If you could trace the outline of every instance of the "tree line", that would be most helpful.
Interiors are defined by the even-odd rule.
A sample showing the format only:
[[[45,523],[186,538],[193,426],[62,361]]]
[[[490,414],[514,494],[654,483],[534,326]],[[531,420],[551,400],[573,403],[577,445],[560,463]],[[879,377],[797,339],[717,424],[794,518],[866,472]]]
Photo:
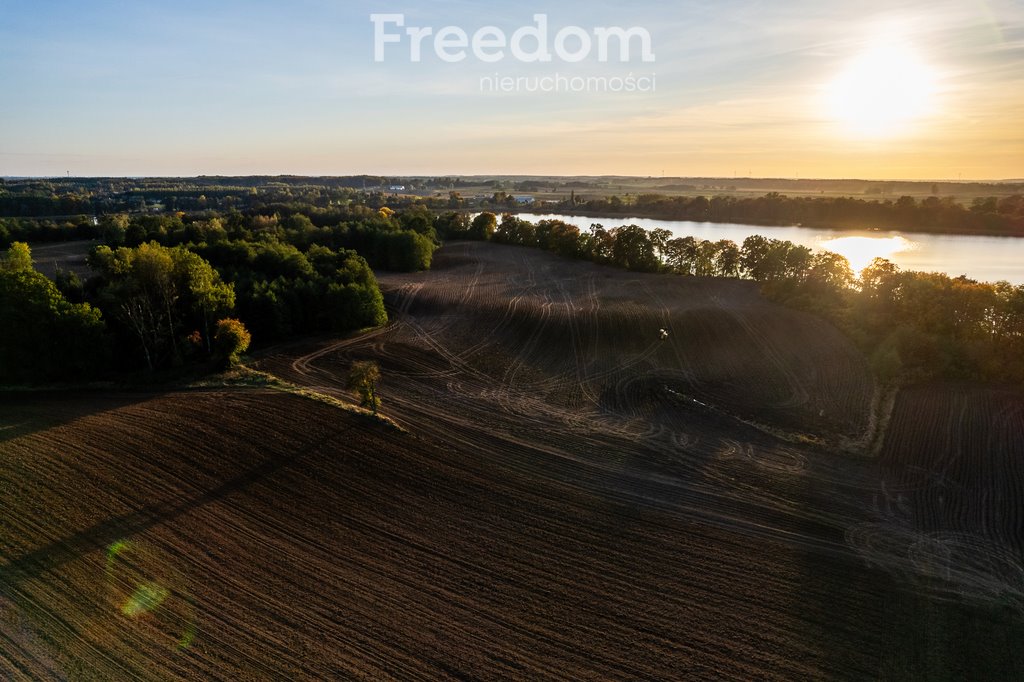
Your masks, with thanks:
[[[685,221],[763,225],[803,225],[828,229],[870,229],[916,231],[934,233],[979,234],[1024,236],[1024,195],[976,198],[968,205],[961,204],[952,197],[929,197],[919,200],[909,196],[883,200],[848,197],[790,197],[774,191],[758,197],[712,196],[668,196],[657,194],[641,194],[634,199],[615,196],[585,201],[573,200],[561,208],[596,215],[633,215],[639,217]]]
[[[671,196],[654,192],[587,200],[576,196],[575,189],[595,191],[606,185],[600,182],[538,180],[484,182],[496,191],[486,199],[466,199],[457,190],[474,184],[459,178],[389,178],[380,176],[318,177],[275,176],[269,177],[129,178],[87,178],[12,180],[0,183],[0,248],[16,241],[42,241],[81,238],[93,216],[121,213],[157,215],[179,212],[200,216],[233,212],[271,214],[282,206],[313,217],[317,214],[339,214],[356,207],[378,210],[386,206],[402,210],[420,207],[435,211],[472,209],[481,206],[494,211],[517,210],[517,200],[505,190],[562,192],[569,195],[556,208],[591,215],[632,215],[661,219],[775,225],[803,225],[832,229],[870,229],[1024,236],[1024,199],[1019,185],[933,183],[932,191],[1015,192],[1012,196],[978,196],[964,205],[951,196],[880,198],[858,198],[854,196],[789,196],[774,191],[755,197],[710,194],[721,187],[706,187],[708,196]],[[851,182],[806,181],[756,181],[744,179],[745,186],[786,186],[797,190],[826,185],[845,192]],[[389,187],[398,184],[436,193],[430,197],[397,196]],[[912,184],[890,183],[894,190],[913,191]],[[697,192],[696,185],[666,185]]]
[[[372,267],[406,271],[428,269],[438,242],[432,213],[423,208],[398,211],[357,206],[314,212],[315,219],[287,205],[279,212],[207,213],[202,216],[108,214],[97,224],[95,234],[103,241],[88,254],[91,276],[83,280],[72,272],[59,272],[53,282],[34,270],[29,246],[15,241],[0,264],[0,384],[83,380],[115,372],[157,371],[195,364],[221,365],[242,353],[253,338],[262,344],[302,334],[345,331],[381,325],[388,319]]]
[[[844,257],[754,235],[739,245],[729,240],[708,241],[625,224],[611,229],[595,223],[587,231],[558,220],[531,222],[511,214],[482,213],[474,217],[460,210],[435,211],[425,204],[401,204],[393,208],[366,204],[325,205],[277,203],[250,210],[185,214],[106,214],[92,229],[102,242],[88,258],[94,273],[84,281],[65,271],[52,283],[32,268],[29,247],[15,241],[0,264],[0,383],[90,378],[111,371],[159,370],[194,363],[221,363],[237,355],[252,337],[258,344],[310,333],[340,332],[383,324],[387,316],[372,268],[401,271],[426,270],[442,240],[474,239],[543,249],[560,255],[641,272],[751,279],[773,300],[827,317],[858,343],[883,379],[919,380],[939,377],[1024,381],[1024,287],[901,270],[883,259],[855,274]]]
[[[944,274],[903,271],[886,259],[876,259],[860,273],[854,273],[845,257],[828,251],[815,251],[792,242],[751,235],[738,245],[730,240],[709,241],[690,237],[675,237],[667,230],[647,230],[631,224],[608,229],[597,223],[585,231],[563,221],[546,220],[533,223],[506,213],[499,222],[496,215],[484,212],[471,221],[452,214],[437,218],[440,226],[460,226],[447,236],[539,248],[561,255],[642,272],[694,276],[742,278],[756,281],[769,298],[828,318],[853,339],[868,356],[877,375],[884,381],[919,381],[941,378],[1024,383],[1024,287],[1003,282],[985,283]]]
[[[284,176],[280,177],[198,178],[82,178],[39,180],[0,181],[0,227],[6,227],[11,239],[5,243],[0,229],[0,245],[27,238],[21,232],[36,229],[36,223],[71,220],[76,223],[107,214],[123,213],[157,215],[179,212],[198,214],[209,212],[227,213],[232,211],[272,213],[271,207],[278,205],[305,212],[336,209],[351,206],[406,208],[421,203],[435,209],[443,209],[451,204],[451,194],[427,198],[394,195],[388,188],[398,180],[373,176],[361,176],[349,178],[305,178]],[[418,181],[422,190],[448,189],[463,184],[444,179]]]
[[[15,242],[0,260],[0,384],[29,384],[89,380],[108,374],[113,370],[129,370],[143,365],[151,371],[202,359],[218,365],[235,362],[252,340],[243,322],[230,316],[234,310],[234,291],[201,257],[181,247],[169,248],[150,243],[134,249],[98,247],[90,257],[97,275],[89,280],[89,292],[76,277],[66,276],[54,282],[34,269],[29,245]]]

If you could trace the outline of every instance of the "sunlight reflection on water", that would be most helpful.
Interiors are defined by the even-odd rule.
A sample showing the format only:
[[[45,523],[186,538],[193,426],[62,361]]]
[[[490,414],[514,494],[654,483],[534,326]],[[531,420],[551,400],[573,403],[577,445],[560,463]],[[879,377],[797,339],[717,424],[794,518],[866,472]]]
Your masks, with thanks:
[[[901,236],[880,237],[848,236],[822,240],[820,244],[821,248],[837,253],[847,258],[854,272],[858,273],[870,264],[875,257],[890,259],[896,254],[913,250],[918,247],[915,243]]]
[[[828,244],[833,240],[864,239],[871,242],[870,256],[866,261],[855,254],[844,253],[856,274],[876,256],[889,257],[902,270],[945,273],[952,277],[964,275],[980,281],[993,282],[1005,280],[1017,285],[1024,285],[1024,238],[915,233],[898,233],[894,231],[867,232],[863,230],[841,232],[794,226],[760,226],[729,223],[703,223],[684,221],[671,221],[629,217],[570,216],[563,214],[523,214],[523,218],[536,222],[540,220],[563,220],[586,232],[593,223],[600,223],[608,228],[632,223],[649,230],[659,228],[668,230],[676,237],[690,236],[713,241],[728,239],[740,245],[747,236],[760,235],[768,238],[788,240],[815,250],[829,249],[839,252],[839,248]]]

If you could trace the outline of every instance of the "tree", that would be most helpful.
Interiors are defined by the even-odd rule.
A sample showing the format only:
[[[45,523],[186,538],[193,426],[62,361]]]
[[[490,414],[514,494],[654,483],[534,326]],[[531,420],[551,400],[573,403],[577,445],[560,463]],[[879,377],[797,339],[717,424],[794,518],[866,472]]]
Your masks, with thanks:
[[[358,361],[353,364],[348,377],[348,387],[359,395],[361,406],[372,410],[373,414],[377,414],[381,402],[377,394],[377,385],[380,379],[380,372],[378,364],[372,361]]]
[[[484,212],[473,219],[469,232],[469,237],[473,239],[485,241],[490,239],[494,234],[497,228],[497,218],[494,213]]]
[[[544,222],[536,226],[528,221],[518,218],[515,214],[507,213],[502,216],[501,222],[491,240],[500,243],[514,245],[547,248],[547,244],[539,241],[541,237],[547,238],[549,232]]]
[[[434,226],[434,219],[430,210],[425,205],[416,205],[407,209],[400,214],[398,218],[403,230],[411,231],[432,238],[436,236],[436,232]]]
[[[614,238],[600,223],[595,223],[590,226],[588,233],[579,235],[579,252],[580,256],[595,263],[604,264],[608,262],[611,257]]]
[[[25,242],[14,242],[7,251],[7,255],[0,263],[0,268],[10,272],[29,271],[33,270],[33,261],[30,248]]]
[[[548,232],[548,249],[564,257],[574,258],[578,255],[580,231],[578,227],[558,220],[543,221],[539,224],[546,224]]]
[[[193,252],[177,249],[172,257],[174,261],[174,277],[181,284],[186,314],[191,314],[191,318],[200,317],[202,321],[207,352],[211,352],[210,337],[210,324],[212,320],[231,312],[235,305],[235,293],[232,286],[221,282],[218,274],[209,263]]]
[[[656,228],[650,232],[651,238],[658,255],[659,261],[664,264],[667,256],[666,248],[669,241],[673,236],[672,232],[666,229],[660,228]]]
[[[755,272],[755,280],[770,282],[785,279],[790,270],[789,255],[792,250],[793,244],[785,240],[769,239],[767,252]]]
[[[176,362],[181,360],[180,342],[186,334],[198,328],[205,329],[209,340],[209,322],[232,312],[235,302],[233,285],[222,283],[218,274],[206,260],[182,247],[168,248],[151,241],[134,249],[122,247],[113,250],[106,246],[97,247],[90,256],[90,263],[100,274],[104,281],[100,294],[100,306],[123,324],[122,329],[136,341],[148,368],[152,370],[168,361]],[[312,269],[304,257],[300,259],[307,269]]]
[[[105,293],[111,300],[111,306],[118,311],[117,315],[127,326],[138,340],[148,367],[151,371],[160,363],[165,348],[173,343],[175,328],[174,310],[179,296],[174,288],[171,275],[173,263],[165,248],[152,243],[134,249],[118,248],[114,253],[117,270],[125,272],[124,277],[114,281]]]
[[[801,281],[807,277],[808,273],[814,265],[819,264],[819,258],[813,254],[812,250],[805,246],[793,244],[787,241],[782,243],[788,247],[785,256],[785,275],[788,279]]]
[[[717,274],[722,277],[739,277],[740,260],[741,254],[738,246],[732,240],[719,240],[716,245],[718,253],[716,261],[717,269]]]
[[[378,266],[388,270],[399,272],[414,272],[430,269],[436,245],[429,237],[414,231],[407,230],[398,232],[377,232],[376,238],[378,249]]]
[[[241,355],[248,349],[251,342],[251,335],[241,321],[233,318],[226,318],[218,321],[214,338],[217,357],[223,360],[229,367],[238,363]]]
[[[104,242],[109,245],[114,246],[120,246],[125,243],[127,231],[130,225],[129,217],[125,214],[113,214],[111,215],[105,215],[100,221],[100,233]]]
[[[468,215],[464,213],[454,212],[449,212],[437,216],[434,220],[434,228],[436,232],[441,238],[448,239],[464,239],[468,237],[470,227],[470,223]]]
[[[898,283],[899,268],[888,259],[877,257],[872,260],[870,264],[862,270],[860,276],[861,290],[869,299],[890,303],[894,302],[894,292]]]
[[[614,264],[629,270],[644,272],[654,272],[658,270],[659,263],[654,244],[649,233],[638,225],[629,225],[616,228],[611,232],[614,239],[611,250],[611,259]]]
[[[746,238],[742,244],[740,261],[741,271],[747,276],[758,281],[764,280],[762,264],[766,259],[771,248],[771,240],[759,235],[751,235]]]
[[[890,384],[898,379],[903,371],[903,364],[897,343],[898,335],[892,335],[883,342],[871,355],[869,359],[870,364],[876,375],[883,383]]]
[[[695,274],[698,276],[710,277],[715,275],[715,266],[718,255],[718,244],[709,240],[701,240],[697,243],[695,266]]]
[[[85,300],[85,291],[84,284],[79,276],[72,270],[57,269],[54,278],[55,283],[59,291],[72,303],[83,303]]]
[[[91,378],[106,367],[109,356],[109,348],[100,311],[87,304],[72,304],[65,299],[51,280],[31,269],[16,270],[0,269],[0,382],[16,382],[35,383],[56,380]]]
[[[691,236],[679,237],[672,239],[667,242],[665,250],[666,256],[666,263],[673,272],[684,275],[693,275],[693,265],[696,254],[696,242],[695,238]]]

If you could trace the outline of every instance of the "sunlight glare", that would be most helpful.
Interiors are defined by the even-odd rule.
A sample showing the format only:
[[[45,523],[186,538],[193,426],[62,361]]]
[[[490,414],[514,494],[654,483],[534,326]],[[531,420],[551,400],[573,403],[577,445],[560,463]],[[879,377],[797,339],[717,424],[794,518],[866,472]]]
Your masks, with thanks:
[[[820,243],[822,248],[841,255],[847,258],[853,271],[858,273],[870,264],[875,257],[890,259],[896,254],[912,250],[916,247],[913,242],[901,236],[890,237],[842,237],[825,240]]]
[[[840,124],[847,133],[867,137],[889,137],[905,133],[911,124],[933,112],[937,78],[935,71],[925,63],[909,45],[898,41],[875,42],[851,60],[846,67],[826,88],[826,101],[831,118]]]

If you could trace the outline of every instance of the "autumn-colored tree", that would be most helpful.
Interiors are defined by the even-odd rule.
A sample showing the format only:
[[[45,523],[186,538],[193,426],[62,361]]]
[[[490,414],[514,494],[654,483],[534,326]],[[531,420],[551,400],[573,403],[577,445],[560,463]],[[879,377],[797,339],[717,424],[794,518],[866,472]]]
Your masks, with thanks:
[[[0,269],[11,272],[30,271],[33,269],[33,261],[28,243],[20,242],[14,242],[9,248],[6,256],[0,259]]]
[[[377,385],[380,379],[380,370],[378,364],[372,361],[358,361],[353,364],[348,377],[348,385],[351,390],[355,391],[360,398],[360,405],[365,408],[371,409],[373,413],[377,414],[381,402],[377,394]]]
[[[251,341],[251,335],[241,321],[233,318],[225,318],[217,322],[214,338],[215,354],[230,366],[238,363],[241,355],[249,348]]]

